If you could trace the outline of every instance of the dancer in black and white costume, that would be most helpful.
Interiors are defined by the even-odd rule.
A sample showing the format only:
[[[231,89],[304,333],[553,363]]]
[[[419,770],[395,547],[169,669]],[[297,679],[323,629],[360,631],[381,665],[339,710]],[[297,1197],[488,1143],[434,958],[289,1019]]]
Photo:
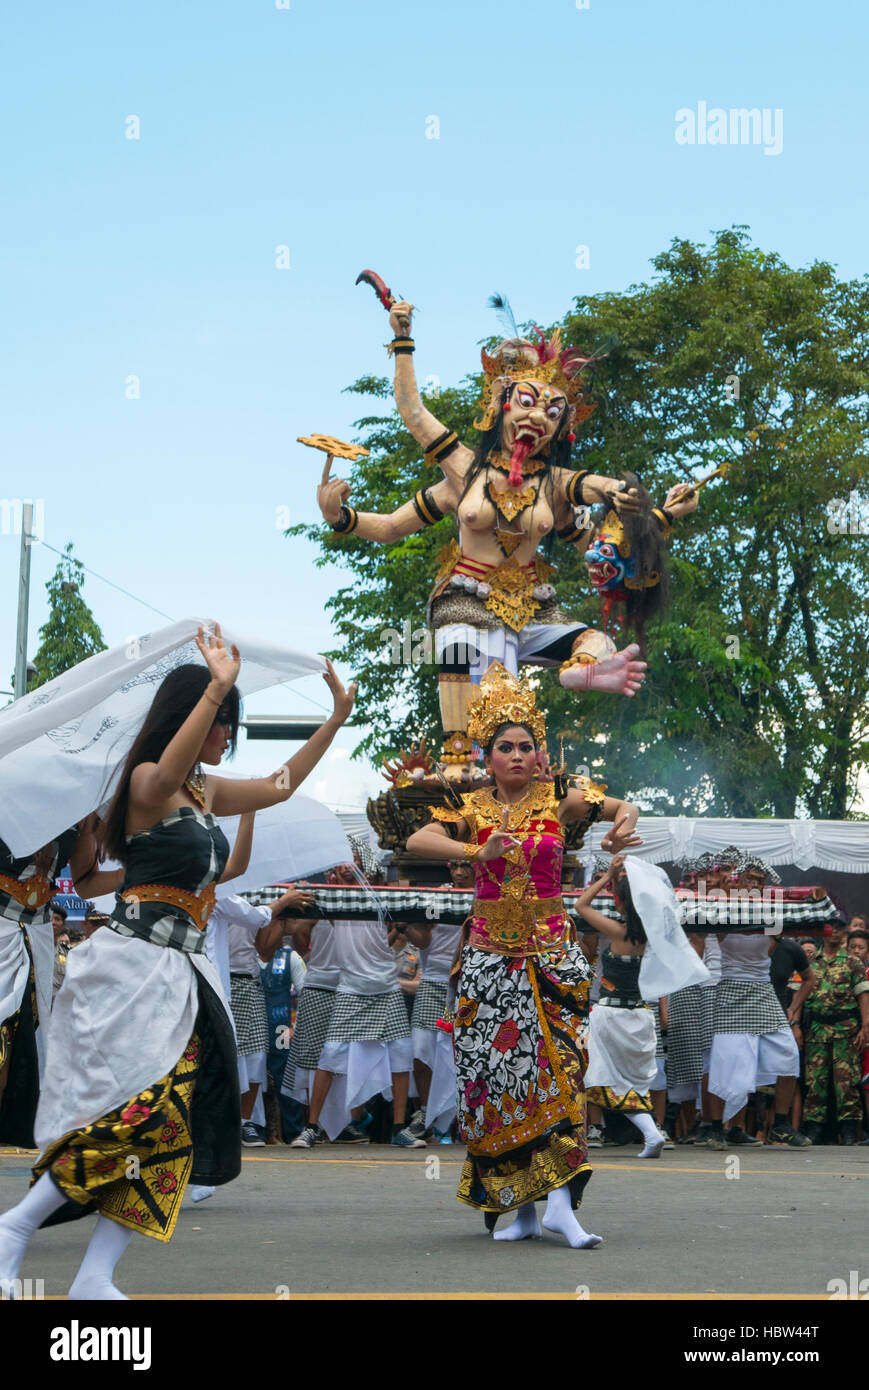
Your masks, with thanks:
[[[601,997],[591,1011],[588,1045],[589,1059],[584,1085],[589,1100],[605,1109],[621,1111],[640,1131],[645,1142],[640,1158],[659,1158],[667,1141],[654,1120],[650,1090],[658,1074],[655,1018],[645,1001],[660,998],[672,989],[705,977],[705,969],[689,946],[677,922],[677,902],[664,871],[642,861],[615,856],[605,874],[589,885],[575,906],[588,925],[609,938],[602,956]],[[621,918],[615,921],[592,908],[592,901],[609,883]]]

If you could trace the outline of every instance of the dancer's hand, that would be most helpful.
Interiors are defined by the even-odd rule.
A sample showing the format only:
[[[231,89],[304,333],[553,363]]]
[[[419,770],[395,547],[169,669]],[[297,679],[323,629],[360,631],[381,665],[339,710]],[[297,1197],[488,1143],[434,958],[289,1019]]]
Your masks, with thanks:
[[[625,849],[641,845],[643,841],[634,832],[634,826],[631,822],[630,814],[626,811],[619,820],[614,823],[613,827],[603,838],[601,842],[601,849],[616,854]]]
[[[502,813],[502,822],[500,827],[493,832],[486,841],[484,846],[476,858],[487,861],[502,857],[511,849],[519,847],[521,842],[509,833],[508,827],[509,817],[509,810],[506,806]]]
[[[412,313],[414,306],[406,301],[401,301],[394,304],[390,312],[389,319],[390,325],[396,337],[410,337],[412,326]]]
[[[695,511],[699,503],[699,493],[689,484],[685,483],[676,485],[670,489],[665,500],[664,507],[675,516],[680,516]]]
[[[352,491],[350,483],[342,478],[330,479],[330,471],[333,460],[333,455],[328,453],[326,460],[320,485],[317,490],[317,501],[324,519],[332,526],[340,520],[342,506],[346,502]]]
[[[343,725],[349,717],[353,707],[357,686],[354,681],[346,690],[338,677],[330,660],[326,657],[327,671],[322,677],[332,693],[334,706],[333,717],[338,723]]]
[[[539,780],[543,782],[550,782],[554,781],[554,772],[549,758],[548,751],[544,748],[537,749],[536,761],[539,772]]]
[[[222,637],[220,623],[215,623],[214,635],[208,635],[207,639],[201,625],[195,640],[197,646],[205,661],[213,680],[218,687],[222,695],[227,695],[236,682],[240,669],[241,662],[239,650],[234,644],[228,651]]]

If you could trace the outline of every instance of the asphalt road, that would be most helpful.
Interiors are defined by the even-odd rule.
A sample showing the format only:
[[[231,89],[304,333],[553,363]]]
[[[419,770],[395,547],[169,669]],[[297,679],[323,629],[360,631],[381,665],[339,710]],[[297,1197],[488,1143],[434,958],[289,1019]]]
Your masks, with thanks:
[[[516,1244],[496,1243],[484,1233],[482,1216],[454,1199],[463,1151],[455,1145],[405,1152],[382,1146],[332,1146],[301,1152],[278,1146],[246,1152],[241,1178],[196,1206],[187,1197],[170,1245],[135,1235],[115,1274],[120,1287],[133,1298],[351,1298],[361,1295],[426,1297],[523,1295],[539,1298],[763,1298],[828,1299],[830,1280],[869,1277],[869,1148],[828,1147],[797,1151],[766,1149],[728,1154],[677,1146],[657,1161],[639,1162],[636,1147],[591,1151],[595,1172],[582,1205],[582,1224],[606,1238],[595,1251],[572,1251],[555,1235]],[[21,1277],[44,1281],[45,1297],[65,1295],[94,1224],[92,1218],[36,1233]],[[5,1149],[0,1155],[0,1209],[5,1209],[27,1191],[30,1155]]]

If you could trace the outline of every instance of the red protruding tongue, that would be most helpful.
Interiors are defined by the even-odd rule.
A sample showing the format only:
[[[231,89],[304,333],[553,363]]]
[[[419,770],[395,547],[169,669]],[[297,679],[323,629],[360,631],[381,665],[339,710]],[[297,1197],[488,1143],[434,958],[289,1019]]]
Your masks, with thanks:
[[[511,465],[507,485],[514,489],[520,485],[523,475],[522,470],[524,462],[530,454],[534,446],[534,440],[524,439],[516,442],[511,457]]]

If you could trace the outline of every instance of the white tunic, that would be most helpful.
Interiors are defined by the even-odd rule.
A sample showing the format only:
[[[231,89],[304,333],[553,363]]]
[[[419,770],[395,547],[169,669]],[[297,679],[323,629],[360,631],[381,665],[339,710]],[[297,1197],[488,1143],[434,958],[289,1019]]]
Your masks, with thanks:
[[[388,943],[386,929],[377,922],[357,921],[339,919],[334,922],[334,936],[340,971],[337,992],[364,995],[387,993],[400,988],[394,955]]]
[[[448,983],[451,969],[455,958],[461,933],[461,925],[446,924],[434,925],[429,946],[420,950],[421,980],[438,983]]]
[[[315,923],[311,933],[304,987],[310,987],[333,990],[337,988],[340,974],[336,941],[331,921],[321,920]]]

